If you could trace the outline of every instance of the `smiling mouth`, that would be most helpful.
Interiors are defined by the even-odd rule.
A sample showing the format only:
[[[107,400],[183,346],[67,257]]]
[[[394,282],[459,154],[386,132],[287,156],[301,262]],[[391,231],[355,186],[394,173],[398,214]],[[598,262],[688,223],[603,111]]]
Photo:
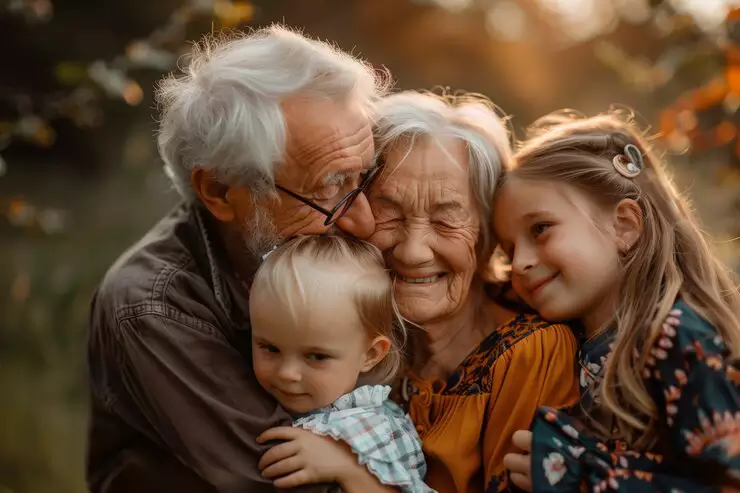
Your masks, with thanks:
[[[446,273],[441,273],[426,277],[408,277],[397,274],[397,279],[410,284],[426,284],[435,282],[447,275]]]
[[[529,290],[532,295],[536,295],[540,293],[545,286],[546,286],[552,281],[556,278],[558,277],[559,273],[551,276],[539,282]]]

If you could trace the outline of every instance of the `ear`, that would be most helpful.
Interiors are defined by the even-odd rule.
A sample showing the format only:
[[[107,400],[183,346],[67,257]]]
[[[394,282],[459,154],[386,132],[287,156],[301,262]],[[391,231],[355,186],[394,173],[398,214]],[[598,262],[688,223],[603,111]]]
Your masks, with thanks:
[[[614,214],[614,229],[619,248],[624,253],[628,252],[637,243],[643,232],[643,211],[637,202],[632,199],[624,199],[617,204]]]
[[[389,338],[385,336],[378,336],[372,340],[369,348],[366,353],[365,361],[360,371],[364,373],[373,369],[388,353],[391,346],[391,342]]]
[[[207,207],[211,214],[219,220],[223,222],[229,222],[234,220],[235,214],[232,204],[228,199],[229,195],[230,187],[222,184],[215,180],[211,172],[201,168],[196,168],[191,173],[191,185],[203,204]]]

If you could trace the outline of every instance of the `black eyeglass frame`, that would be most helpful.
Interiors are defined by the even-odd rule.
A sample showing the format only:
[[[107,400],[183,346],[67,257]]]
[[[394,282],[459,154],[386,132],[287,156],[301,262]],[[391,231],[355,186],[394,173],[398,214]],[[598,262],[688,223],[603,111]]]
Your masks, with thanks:
[[[367,172],[367,174],[362,181],[359,186],[351,191],[346,195],[330,210],[324,208],[310,200],[298,194],[293,192],[278,184],[275,185],[277,189],[283,192],[326,216],[326,220],[324,222],[324,226],[331,226],[347,212],[359,194],[367,190],[371,184],[380,167],[376,166]]]

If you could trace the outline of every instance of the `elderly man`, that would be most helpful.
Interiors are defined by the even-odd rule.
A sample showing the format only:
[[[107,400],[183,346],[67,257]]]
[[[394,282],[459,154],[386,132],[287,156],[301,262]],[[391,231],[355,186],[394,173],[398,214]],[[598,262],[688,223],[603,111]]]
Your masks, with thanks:
[[[266,447],[255,442],[257,436],[269,427],[290,424],[291,418],[258,384],[251,367],[247,302],[250,282],[263,254],[283,238],[298,234],[318,234],[335,227],[363,239],[374,232],[374,221],[363,190],[372,167],[374,147],[370,121],[374,104],[387,90],[387,77],[381,77],[367,65],[325,43],[314,41],[276,25],[243,37],[208,41],[196,48],[184,74],[164,80],[157,93],[162,112],[158,142],[166,171],[185,200],[117,261],[105,277],[93,300],[88,353],[92,404],[88,460],[88,484],[92,492],[175,491],[262,492],[275,491],[256,466]]]

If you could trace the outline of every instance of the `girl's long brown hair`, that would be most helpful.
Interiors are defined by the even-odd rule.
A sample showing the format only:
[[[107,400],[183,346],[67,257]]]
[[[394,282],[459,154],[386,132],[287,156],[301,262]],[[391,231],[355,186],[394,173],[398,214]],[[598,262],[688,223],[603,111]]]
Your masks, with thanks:
[[[731,273],[719,260],[708,244],[688,203],[675,189],[658,158],[632,123],[611,112],[588,119],[551,115],[535,125],[539,132],[523,144],[516,153],[513,168],[506,174],[522,179],[544,181],[560,181],[576,187],[598,204],[615,207],[622,199],[634,199],[643,212],[643,231],[639,240],[624,256],[619,307],[614,320],[617,334],[599,391],[601,399],[598,415],[608,416],[610,423],[599,428],[604,438],[620,438],[638,450],[653,446],[660,432],[659,412],[644,385],[643,372],[663,323],[676,300],[681,298],[714,326],[725,341],[733,358],[740,356],[740,295]],[[623,153],[627,144],[634,144],[642,153],[646,168],[634,179],[625,178],[616,171],[612,162],[615,156]],[[612,426],[616,427],[617,437],[612,432]]]

